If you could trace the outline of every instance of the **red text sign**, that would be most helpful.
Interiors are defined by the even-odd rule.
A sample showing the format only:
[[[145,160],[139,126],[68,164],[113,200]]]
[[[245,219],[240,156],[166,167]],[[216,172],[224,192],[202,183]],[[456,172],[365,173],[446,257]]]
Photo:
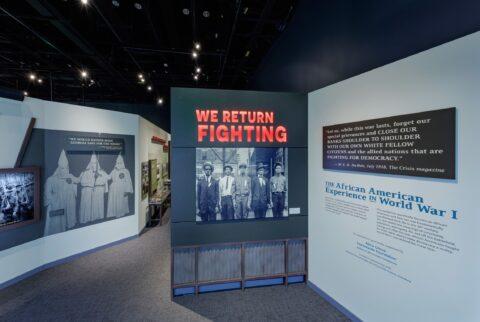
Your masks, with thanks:
[[[197,138],[198,142],[244,142],[287,143],[287,129],[281,125],[275,125],[275,112],[267,111],[225,110],[205,109],[195,109],[198,126],[197,133]]]

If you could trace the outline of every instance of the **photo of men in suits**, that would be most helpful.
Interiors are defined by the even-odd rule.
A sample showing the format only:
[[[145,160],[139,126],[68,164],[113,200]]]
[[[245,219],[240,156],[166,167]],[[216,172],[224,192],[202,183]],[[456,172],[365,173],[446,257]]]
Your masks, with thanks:
[[[198,180],[197,187],[197,203],[198,214],[202,221],[212,221],[216,220],[216,214],[218,211],[218,203],[219,197],[218,184],[217,180],[213,178],[212,173],[214,169],[213,165],[209,162],[205,162],[204,166],[203,164],[204,177]]]
[[[288,216],[288,149],[283,147],[242,147],[238,148],[206,147],[198,147],[196,151],[196,217],[196,222],[206,222],[281,219]]]

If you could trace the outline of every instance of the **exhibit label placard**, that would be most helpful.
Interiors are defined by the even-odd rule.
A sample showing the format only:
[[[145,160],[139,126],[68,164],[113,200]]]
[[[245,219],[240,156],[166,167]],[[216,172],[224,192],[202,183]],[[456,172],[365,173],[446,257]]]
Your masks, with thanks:
[[[78,136],[76,135],[67,137],[67,151],[86,152],[92,151],[93,152],[124,152],[124,140],[121,138],[116,138],[97,136]]]
[[[450,179],[455,179],[456,108],[443,109],[369,120],[328,126],[323,127],[323,169],[340,170],[423,177]]]

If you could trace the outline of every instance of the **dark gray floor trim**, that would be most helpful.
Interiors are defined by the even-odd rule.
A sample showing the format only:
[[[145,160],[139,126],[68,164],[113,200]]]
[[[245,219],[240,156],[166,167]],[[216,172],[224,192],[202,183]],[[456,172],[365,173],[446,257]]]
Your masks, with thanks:
[[[310,288],[312,289],[323,298],[333,306],[337,309],[354,322],[362,322],[362,320],[355,315],[342,305],[326,293],[313,283],[309,281],[307,283]]]
[[[0,290],[17,283],[25,279],[42,271],[53,267],[59,265],[72,261],[78,258],[101,250],[136,238],[140,235],[134,235],[129,237],[118,240],[95,248],[82,252],[73,255],[54,261],[44,264],[7,281],[0,283]]]

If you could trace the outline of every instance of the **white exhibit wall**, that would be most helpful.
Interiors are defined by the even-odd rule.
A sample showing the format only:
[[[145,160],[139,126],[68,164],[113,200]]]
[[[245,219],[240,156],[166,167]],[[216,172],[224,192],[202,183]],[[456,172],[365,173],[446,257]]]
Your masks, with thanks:
[[[26,97],[23,102],[0,98],[0,134],[2,138],[0,142],[0,167],[13,167],[31,116],[36,118],[35,128],[58,130],[135,135],[135,186],[139,188],[140,182],[139,144],[138,140],[139,124],[139,117],[135,115],[98,109],[40,100]],[[140,194],[138,189],[135,194],[135,214],[117,219],[40,238],[0,252],[0,285],[8,281],[43,265],[133,236],[138,234],[138,209]],[[5,140],[3,135],[7,135]]]
[[[163,152],[163,145],[150,142],[153,136],[166,140],[166,142],[170,141],[170,134],[152,123],[141,117],[139,119],[139,163],[146,162],[152,159],[157,159],[160,166],[165,163],[168,163],[168,153]],[[141,179],[137,186],[137,190],[140,194],[139,207],[139,218],[138,216],[139,224],[139,232],[145,227],[148,204],[148,197],[142,200],[141,191]],[[159,186],[163,186],[163,181],[160,177]]]
[[[480,195],[480,145],[479,141],[480,103],[480,32],[465,37],[316,91],[309,94],[309,157],[308,161],[309,175],[309,281],[362,320],[374,322],[396,321],[400,322],[457,321],[480,321],[480,233],[480,209],[478,202]],[[445,180],[324,170],[322,166],[323,126],[366,120],[438,109],[457,107],[457,180]],[[378,233],[376,223],[376,208],[391,209],[378,205],[370,207],[366,220],[346,215],[336,215],[326,209],[326,181],[419,195],[438,208],[458,210],[458,219],[438,218],[406,210],[394,210],[398,213],[445,224],[442,234],[460,250],[451,253],[427,250]],[[398,260],[389,272],[351,255],[358,248],[359,238],[365,237],[393,248]],[[345,197],[334,198],[347,201]]]

